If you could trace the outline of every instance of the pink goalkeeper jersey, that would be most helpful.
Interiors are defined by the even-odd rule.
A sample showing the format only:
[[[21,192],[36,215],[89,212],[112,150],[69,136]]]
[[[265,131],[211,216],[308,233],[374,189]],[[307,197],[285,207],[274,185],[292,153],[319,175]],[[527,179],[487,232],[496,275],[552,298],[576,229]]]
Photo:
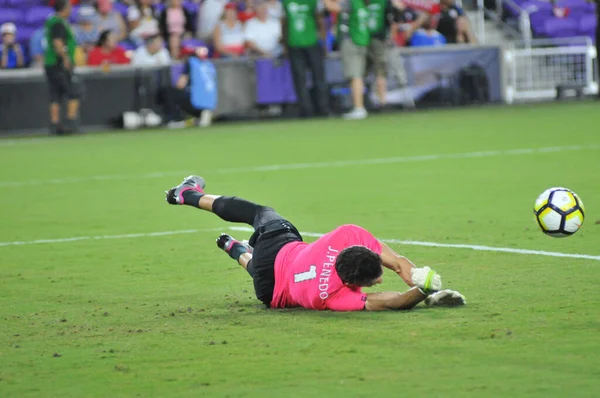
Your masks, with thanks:
[[[352,289],[343,284],[335,269],[335,262],[338,254],[346,248],[353,246],[363,246],[380,255],[382,248],[379,241],[370,233],[364,229],[355,225],[344,225],[323,236],[313,243],[293,242],[285,245],[277,255],[275,263],[275,286],[271,308],[301,307],[317,310],[352,311],[364,310],[366,295],[360,288]]]

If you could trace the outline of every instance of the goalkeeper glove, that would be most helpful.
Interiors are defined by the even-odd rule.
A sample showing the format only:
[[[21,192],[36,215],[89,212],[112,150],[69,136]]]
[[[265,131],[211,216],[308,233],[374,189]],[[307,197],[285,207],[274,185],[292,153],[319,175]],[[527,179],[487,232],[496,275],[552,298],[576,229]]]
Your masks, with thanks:
[[[430,294],[434,292],[438,291],[442,289],[442,283],[440,275],[430,268],[426,266],[422,268],[412,268],[411,273],[412,282],[425,294]]]
[[[460,293],[456,291],[450,290],[442,290],[432,294],[425,299],[425,304],[428,306],[434,306],[451,307],[462,306],[466,305],[466,298]]]

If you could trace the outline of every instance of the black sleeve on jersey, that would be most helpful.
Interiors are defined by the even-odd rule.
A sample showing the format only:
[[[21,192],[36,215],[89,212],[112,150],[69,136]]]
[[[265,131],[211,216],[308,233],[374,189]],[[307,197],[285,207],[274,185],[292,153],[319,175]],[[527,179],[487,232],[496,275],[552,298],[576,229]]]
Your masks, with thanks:
[[[67,39],[68,35],[67,31],[65,27],[62,23],[55,23],[52,27],[50,31],[51,40],[52,39],[62,39],[64,43]]]

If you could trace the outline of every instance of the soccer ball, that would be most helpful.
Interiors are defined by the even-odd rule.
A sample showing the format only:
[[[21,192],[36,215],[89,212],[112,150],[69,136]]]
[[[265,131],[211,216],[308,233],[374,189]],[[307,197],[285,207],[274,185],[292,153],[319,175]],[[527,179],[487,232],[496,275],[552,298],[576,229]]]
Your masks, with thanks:
[[[585,211],[583,203],[576,193],[566,188],[556,187],[544,191],[537,199],[534,205],[534,213],[539,226],[544,233],[553,237],[566,237],[572,235],[579,230],[584,221]]]

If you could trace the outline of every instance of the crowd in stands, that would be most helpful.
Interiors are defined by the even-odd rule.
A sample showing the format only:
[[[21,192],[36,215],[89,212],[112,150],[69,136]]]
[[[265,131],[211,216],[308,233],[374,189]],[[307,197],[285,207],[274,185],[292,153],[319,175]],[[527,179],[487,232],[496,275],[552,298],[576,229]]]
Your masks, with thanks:
[[[248,55],[274,57],[283,53],[281,22],[283,11],[280,0],[108,0],[72,0],[73,10],[70,20],[77,40],[76,66],[103,66],[118,64],[153,65],[167,64],[182,57],[182,48],[187,45],[208,47],[212,58],[228,58]],[[52,0],[23,0],[22,4],[14,1],[0,6],[0,30],[2,37],[0,48],[0,69],[8,69],[31,67],[42,67],[44,62],[45,36],[42,23],[52,12]],[[431,46],[449,43],[474,41],[463,12],[452,0],[441,0],[441,12],[431,13],[413,10],[409,0],[390,0],[400,11],[395,18],[392,41],[399,45]],[[334,49],[335,15],[327,15],[329,30],[326,46],[330,50]]]

